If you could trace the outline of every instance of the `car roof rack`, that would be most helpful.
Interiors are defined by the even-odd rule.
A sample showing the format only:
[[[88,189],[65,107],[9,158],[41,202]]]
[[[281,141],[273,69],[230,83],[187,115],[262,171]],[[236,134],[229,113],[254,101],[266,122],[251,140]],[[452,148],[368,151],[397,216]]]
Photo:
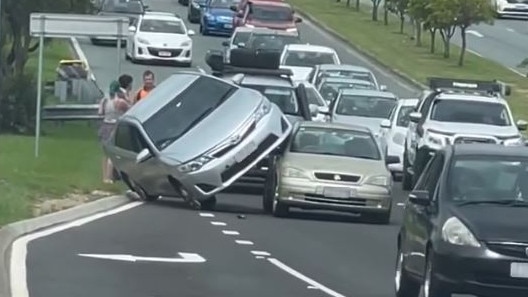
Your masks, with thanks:
[[[510,87],[503,83],[496,80],[490,81],[463,79],[456,79],[433,77],[428,78],[430,88],[437,93],[462,93],[493,97],[499,97],[499,95],[508,96],[511,90]]]

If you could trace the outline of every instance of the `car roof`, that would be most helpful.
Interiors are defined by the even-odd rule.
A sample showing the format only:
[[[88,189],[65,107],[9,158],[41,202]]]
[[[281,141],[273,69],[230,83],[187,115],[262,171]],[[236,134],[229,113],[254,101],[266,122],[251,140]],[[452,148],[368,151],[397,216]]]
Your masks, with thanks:
[[[390,92],[381,91],[375,90],[353,89],[343,89],[342,92],[343,95],[353,95],[366,96],[379,97],[397,99],[396,95]]]
[[[291,7],[291,5],[289,3],[281,1],[251,1],[251,3],[255,6],[259,6],[259,5],[264,6],[268,6],[285,7]]]
[[[257,75],[249,75],[245,74],[243,79],[241,85],[260,85],[265,86],[288,87],[293,87],[291,83],[288,79],[273,76]]]
[[[345,124],[335,123],[326,122],[306,121],[302,121],[304,122],[300,122],[299,127],[303,127],[324,128],[332,128],[339,129],[356,131],[371,134],[372,132],[366,127],[358,125]]]
[[[286,45],[284,50],[291,51],[299,51],[318,52],[331,53],[335,53],[334,49],[330,47],[318,45],[304,44],[288,44],[290,45]]]
[[[458,156],[468,156],[475,155],[488,156],[523,157],[528,157],[528,149],[524,146],[507,146],[494,144],[474,143],[470,143],[466,144],[458,144],[451,146],[453,155]]]
[[[369,85],[373,85],[372,82],[358,79],[354,79],[345,77],[326,77],[322,79],[323,84],[325,82],[338,82],[351,83]]]
[[[170,20],[175,21],[180,20],[181,22],[181,18],[174,14],[168,13],[147,13],[142,16],[142,19],[147,20]]]
[[[364,67],[354,65],[342,64],[321,64],[320,66],[319,64],[320,70],[346,70],[360,72],[364,72],[369,73],[373,72],[369,69]]]
[[[435,99],[448,100],[460,100],[473,101],[480,102],[499,103],[503,104],[507,101],[506,100],[502,98],[493,96],[487,96],[478,94],[458,93],[452,93],[444,92],[446,93],[441,93],[437,95]]]

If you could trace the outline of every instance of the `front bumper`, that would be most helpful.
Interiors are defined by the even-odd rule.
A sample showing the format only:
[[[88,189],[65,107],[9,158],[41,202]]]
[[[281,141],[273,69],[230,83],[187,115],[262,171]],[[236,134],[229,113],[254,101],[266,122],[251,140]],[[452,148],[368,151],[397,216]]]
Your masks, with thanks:
[[[149,61],[169,61],[181,63],[190,63],[192,60],[192,46],[176,48],[161,48],[153,46],[141,44],[136,44],[134,49],[134,57],[136,60]]]
[[[510,276],[510,266],[512,262],[528,264],[528,259],[513,257],[499,253],[493,251],[487,247],[477,248],[453,246],[447,243],[442,242],[434,247],[434,266],[437,273],[436,276],[442,283],[453,290],[453,293],[477,295],[487,297],[523,297],[528,296],[528,275],[524,278],[514,278]]]
[[[528,7],[526,8],[517,8],[514,6],[506,6],[502,7],[498,7],[496,13],[497,11],[497,15],[502,16],[524,17],[528,17]]]
[[[205,30],[210,33],[223,34],[228,35],[232,34],[234,29],[233,25],[232,20],[225,21],[219,22],[221,21],[217,21],[211,22],[210,20],[206,20],[205,22],[204,20],[204,30]]]
[[[245,139],[235,147],[224,155],[211,161],[197,171],[185,174],[179,176],[178,180],[186,190],[194,198],[198,200],[203,200],[223,190],[232,184],[264,158],[286,139],[291,131],[292,127],[278,108],[273,104],[270,113],[261,119],[257,124],[254,131]],[[236,161],[236,155],[242,153],[248,146],[253,146],[254,150],[243,160]]]
[[[311,209],[330,210],[348,212],[373,213],[381,213],[389,211],[391,207],[391,192],[389,188],[377,186],[329,182],[314,181],[309,179],[289,178],[282,177],[280,180],[279,193],[279,201],[287,205],[307,209]],[[328,197],[324,195],[323,187],[332,187],[330,188],[341,187],[351,189],[355,189],[356,194],[350,198],[344,198]]]

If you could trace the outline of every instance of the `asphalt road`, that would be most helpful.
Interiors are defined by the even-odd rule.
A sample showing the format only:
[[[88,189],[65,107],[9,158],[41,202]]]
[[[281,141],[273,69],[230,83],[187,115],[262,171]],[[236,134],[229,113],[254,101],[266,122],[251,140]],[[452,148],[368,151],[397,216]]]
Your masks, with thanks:
[[[393,297],[393,280],[397,229],[401,219],[401,202],[406,198],[399,185],[395,186],[393,216],[391,225],[377,225],[357,216],[329,213],[297,212],[289,219],[278,219],[262,213],[260,196],[248,194],[220,194],[218,210],[209,214],[191,210],[179,201],[163,201],[153,204],[141,204],[124,211],[91,221],[75,222],[68,229],[55,233],[51,231],[34,237],[28,244],[26,261],[27,289],[31,297],[108,297],[125,296],[129,297],[210,296],[243,297],[278,296]],[[83,41],[82,46],[99,83],[104,87],[115,75],[115,48],[93,46]],[[309,24],[303,23],[300,28],[305,41],[315,44],[333,44],[344,62],[372,67],[356,54]],[[194,66],[204,67],[203,55],[207,49],[221,46],[222,38],[195,36],[194,41]],[[122,59],[122,69],[140,81],[142,71],[148,68],[155,72],[158,80],[164,79],[178,68],[135,65]],[[380,81],[401,97],[412,97],[413,91],[379,69],[373,68]],[[154,10],[175,11],[183,15],[185,10],[174,1],[156,0],[149,3]],[[134,258],[120,256],[123,261],[82,256],[78,254],[112,254],[151,257],[134,262]],[[192,253],[194,258],[206,260],[199,263],[175,263],[179,253]],[[20,280],[18,289],[24,290],[24,282]],[[22,248],[21,253],[15,253],[24,257],[26,249]]]

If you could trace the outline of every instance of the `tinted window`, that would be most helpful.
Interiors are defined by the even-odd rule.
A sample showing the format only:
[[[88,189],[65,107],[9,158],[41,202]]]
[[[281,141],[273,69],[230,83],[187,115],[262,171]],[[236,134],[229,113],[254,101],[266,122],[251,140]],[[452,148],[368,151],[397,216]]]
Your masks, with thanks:
[[[259,5],[253,4],[251,7],[250,16],[252,19],[264,21],[293,21],[293,13],[292,9],[288,7],[278,6]]]
[[[141,2],[139,1],[116,0],[115,0],[106,0],[102,7],[102,11],[107,12],[124,13],[139,14],[143,14],[143,6]]]
[[[144,127],[146,132],[160,151],[190,130],[197,124],[210,114],[236,91],[236,87],[216,79],[201,76],[186,89],[144,123]]]
[[[140,30],[142,32],[162,33],[179,34],[185,34],[185,30],[182,21],[156,20],[144,19],[141,23]]]
[[[249,88],[256,90],[260,92],[268,98],[271,102],[276,104],[280,108],[283,113],[297,115],[298,113],[297,101],[294,88],[284,87],[278,87],[258,85],[243,85],[244,87]]]
[[[116,128],[115,137],[115,145],[120,148],[129,151],[133,152],[138,153],[143,149],[148,147],[145,140],[140,133],[136,127],[122,121]]]
[[[500,126],[506,126],[510,125],[510,121],[508,113],[504,105],[499,103],[484,102],[461,100],[436,100],[432,106],[431,115],[431,119],[436,121],[449,122],[470,123]]]
[[[292,44],[300,43],[299,38],[294,36],[281,35],[271,34],[257,34],[253,35],[247,46],[248,48],[257,49],[261,49],[282,51],[285,45]]]
[[[397,126],[404,127],[408,127],[410,120],[409,122],[409,117],[410,113],[414,111],[415,107],[413,106],[402,106],[399,111],[396,123]]]
[[[372,83],[373,85],[375,82],[374,78],[371,73],[362,71],[340,70],[325,70],[320,74],[322,78],[325,77],[341,77],[354,79],[367,81]]]
[[[288,66],[299,67],[313,67],[320,64],[338,64],[333,53],[326,53],[307,51],[287,51],[284,61],[284,65]]]
[[[380,160],[380,154],[375,141],[372,136],[368,133],[358,131],[315,127],[300,127],[296,133],[290,149],[291,152],[314,154],[332,155],[365,159]]]
[[[354,116],[377,118],[383,118],[388,119],[392,110],[397,105],[397,100],[388,98],[378,97],[347,95],[342,95],[337,103],[336,113],[341,115]]]

